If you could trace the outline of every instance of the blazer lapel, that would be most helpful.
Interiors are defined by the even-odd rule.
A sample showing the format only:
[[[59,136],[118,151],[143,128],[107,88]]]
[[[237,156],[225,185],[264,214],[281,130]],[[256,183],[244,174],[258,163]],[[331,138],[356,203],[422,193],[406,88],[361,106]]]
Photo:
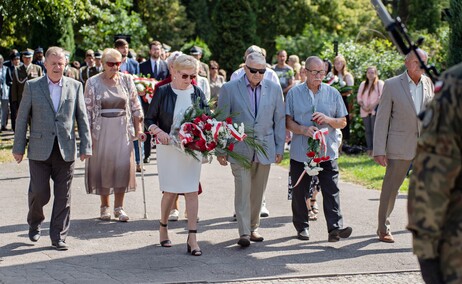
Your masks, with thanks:
[[[415,106],[410,92],[408,78],[406,72],[404,72],[401,76],[401,85],[404,91],[406,97],[414,110],[415,113],[416,111]]]
[[[238,84],[239,88],[239,92],[243,101],[247,107],[249,112],[251,113],[254,118],[255,118],[255,114],[253,109],[252,109],[250,100],[246,83],[245,78],[245,74],[244,76],[240,78],[240,84]]]
[[[257,106],[257,116],[258,118],[263,110],[264,112],[264,104],[265,104],[268,92],[268,84],[266,84],[264,78],[261,83],[260,82],[261,86],[259,102]]]
[[[45,97],[45,98],[49,103],[53,111],[54,111],[54,107],[53,102],[51,98],[51,96],[48,85],[47,76],[43,76],[40,83],[40,87]]]
[[[69,91],[68,85],[69,83],[67,79],[63,75],[62,82],[62,89],[61,93],[60,100],[58,107],[58,111],[56,112],[59,112],[64,102],[67,97],[68,89]]]

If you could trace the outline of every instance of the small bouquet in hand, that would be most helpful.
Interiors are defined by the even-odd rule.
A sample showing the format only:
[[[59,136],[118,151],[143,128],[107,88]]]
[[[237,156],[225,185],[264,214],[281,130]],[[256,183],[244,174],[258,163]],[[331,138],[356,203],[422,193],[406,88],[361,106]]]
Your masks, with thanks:
[[[143,101],[149,104],[151,101],[153,97],[154,91],[154,87],[157,82],[154,78],[138,76],[134,75],[134,82],[139,96],[141,97]]]
[[[215,118],[219,115],[219,111],[211,114],[198,107],[198,104],[194,104],[193,106],[187,109],[183,115],[180,114],[175,120],[170,135],[172,138],[173,144],[181,150],[199,160],[198,155],[202,155],[203,160],[211,162],[213,155],[228,155],[244,166],[249,168],[251,162],[241,155],[233,152],[234,144],[242,141],[259,151],[264,152],[263,147],[256,143],[254,139],[249,138],[245,132],[245,128],[243,123],[239,124],[233,123],[231,117],[226,118],[224,121],[220,121]]]
[[[304,170],[298,179],[295,185],[290,187],[294,188],[297,187],[300,182],[305,174],[312,176],[310,187],[310,197],[315,187],[319,184],[318,173],[324,169],[318,165],[322,162],[327,161],[331,158],[327,154],[327,148],[325,136],[329,133],[327,128],[322,128],[314,133],[313,136],[308,138],[308,150],[306,154],[307,158],[308,158],[306,162],[304,162]]]

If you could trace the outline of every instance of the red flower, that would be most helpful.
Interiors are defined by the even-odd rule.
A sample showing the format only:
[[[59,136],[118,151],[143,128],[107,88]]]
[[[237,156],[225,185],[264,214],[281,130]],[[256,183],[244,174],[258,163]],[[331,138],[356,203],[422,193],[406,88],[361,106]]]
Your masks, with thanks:
[[[201,116],[201,120],[204,122],[206,122],[209,118],[206,114],[202,114]]]
[[[187,132],[191,132],[192,128],[192,125],[191,124],[187,124],[184,126],[184,130]]]
[[[318,163],[322,162],[322,158],[315,158],[312,160],[316,163]]]
[[[330,158],[330,156],[325,156],[321,158],[323,161],[328,161]]]
[[[232,124],[232,119],[233,118],[229,117],[225,119],[226,123],[228,124]]]
[[[192,132],[195,137],[199,137],[200,135],[200,131],[196,128],[195,127],[192,131]]]
[[[311,158],[315,157],[316,153],[313,151],[311,151],[306,154],[309,158]]]
[[[229,151],[233,151],[234,149],[234,144],[232,143],[228,145],[228,149]]]
[[[210,131],[212,128],[212,124],[206,123],[204,127],[204,128],[206,131]]]
[[[213,142],[208,143],[207,147],[207,151],[210,151],[216,148],[217,145],[216,142],[212,141]]]
[[[206,142],[204,140],[200,139],[196,141],[195,144],[200,151],[204,151],[208,150],[206,148]]]
[[[193,122],[196,124],[199,124],[201,122],[201,118],[200,117],[196,117]]]

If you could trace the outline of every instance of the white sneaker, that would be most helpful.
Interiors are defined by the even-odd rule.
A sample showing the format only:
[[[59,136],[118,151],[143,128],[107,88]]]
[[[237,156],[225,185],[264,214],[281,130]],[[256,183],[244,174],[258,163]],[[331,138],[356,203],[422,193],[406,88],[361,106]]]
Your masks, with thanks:
[[[269,217],[269,211],[266,207],[266,204],[263,204],[261,208],[260,217]]]
[[[179,217],[179,211],[176,209],[172,209],[170,212],[170,214],[168,218],[168,221],[178,221]]]

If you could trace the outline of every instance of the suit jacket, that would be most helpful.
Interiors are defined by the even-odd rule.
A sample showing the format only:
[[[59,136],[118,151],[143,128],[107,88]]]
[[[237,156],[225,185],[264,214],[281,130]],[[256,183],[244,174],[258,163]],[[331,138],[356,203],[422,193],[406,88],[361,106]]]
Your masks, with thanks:
[[[11,102],[21,102],[23,92],[25,83],[25,81],[43,76],[42,68],[39,65],[32,64],[27,68],[23,65],[13,69],[12,79],[13,78],[11,90]]]
[[[385,155],[390,159],[395,159],[412,160],[415,155],[417,143],[421,128],[420,121],[417,116],[415,106],[410,92],[407,73],[405,71],[403,74],[389,79],[385,81],[382,94],[377,112],[374,132],[373,151],[373,156]],[[423,110],[429,101],[433,98],[434,92],[434,86],[430,79],[426,76],[422,76],[423,90],[423,98],[421,108]]]
[[[80,80],[83,84],[85,86],[87,80],[91,77],[99,73],[101,73],[95,68],[97,67],[91,67],[85,66],[81,68],[80,67],[79,73],[80,71]]]
[[[145,76],[150,75],[150,78],[154,78],[158,81],[164,80],[169,74],[168,66],[166,62],[164,60],[160,60],[158,65],[157,74],[154,74],[152,68],[151,60],[149,59],[139,65],[139,73]]]
[[[282,90],[280,85],[265,79],[261,83],[261,88],[260,101],[258,105],[257,117],[256,118],[251,104],[244,75],[237,80],[225,83],[220,90],[218,102],[218,109],[221,109],[223,118],[234,115],[233,122],[240,124],[243,121],[247,133],[250,129],[250,135],[254,137],[265,149],[267,156],[262,153],[257,153],[258,162],[262,164],[267,164],[274,163],[276,154],[283,154],[285,139],[285,111]],[[233,151],[244,156],[251,161],[256,151],[243,142],[237,142]],[[236,162],[232,159],[230,159],[231,164]]]
[[[4,100],[8,100],[9,98],[9,93],[10,87],[7,83],[8,77],[10,76],[10,72],[8,67],[6,66],[2,66],[0,69],[1,71],[0,76],[0,99]]]
[[[138,75],[140,73],[139,64],[135,59],[127,57],[126,62],[126,71],[130,74],[134,75]]]
[[[75,160],[76,154],[76,137],[74,129],[75,120],[77,123],[80,142],[80,154],[84,154],[91,155],[92,151],[91,146],[90,129],[83,94],[83,88],[81,83],[73,79],[63,76],[62,81],[62,91],[58,111],[55,111],[49,90],[47,76],[25,82],[24,95],[19,108],[17,117],[13,149],[13,153],[20,154],[24,154],[26,145],[26,135],[29,117],[30,115],[30,134],[28,148],[28,158],[32,160],[42,161],[48,159],[52,151],[55,139],[57,138],[61,154],[64,160],[69,162]]]

